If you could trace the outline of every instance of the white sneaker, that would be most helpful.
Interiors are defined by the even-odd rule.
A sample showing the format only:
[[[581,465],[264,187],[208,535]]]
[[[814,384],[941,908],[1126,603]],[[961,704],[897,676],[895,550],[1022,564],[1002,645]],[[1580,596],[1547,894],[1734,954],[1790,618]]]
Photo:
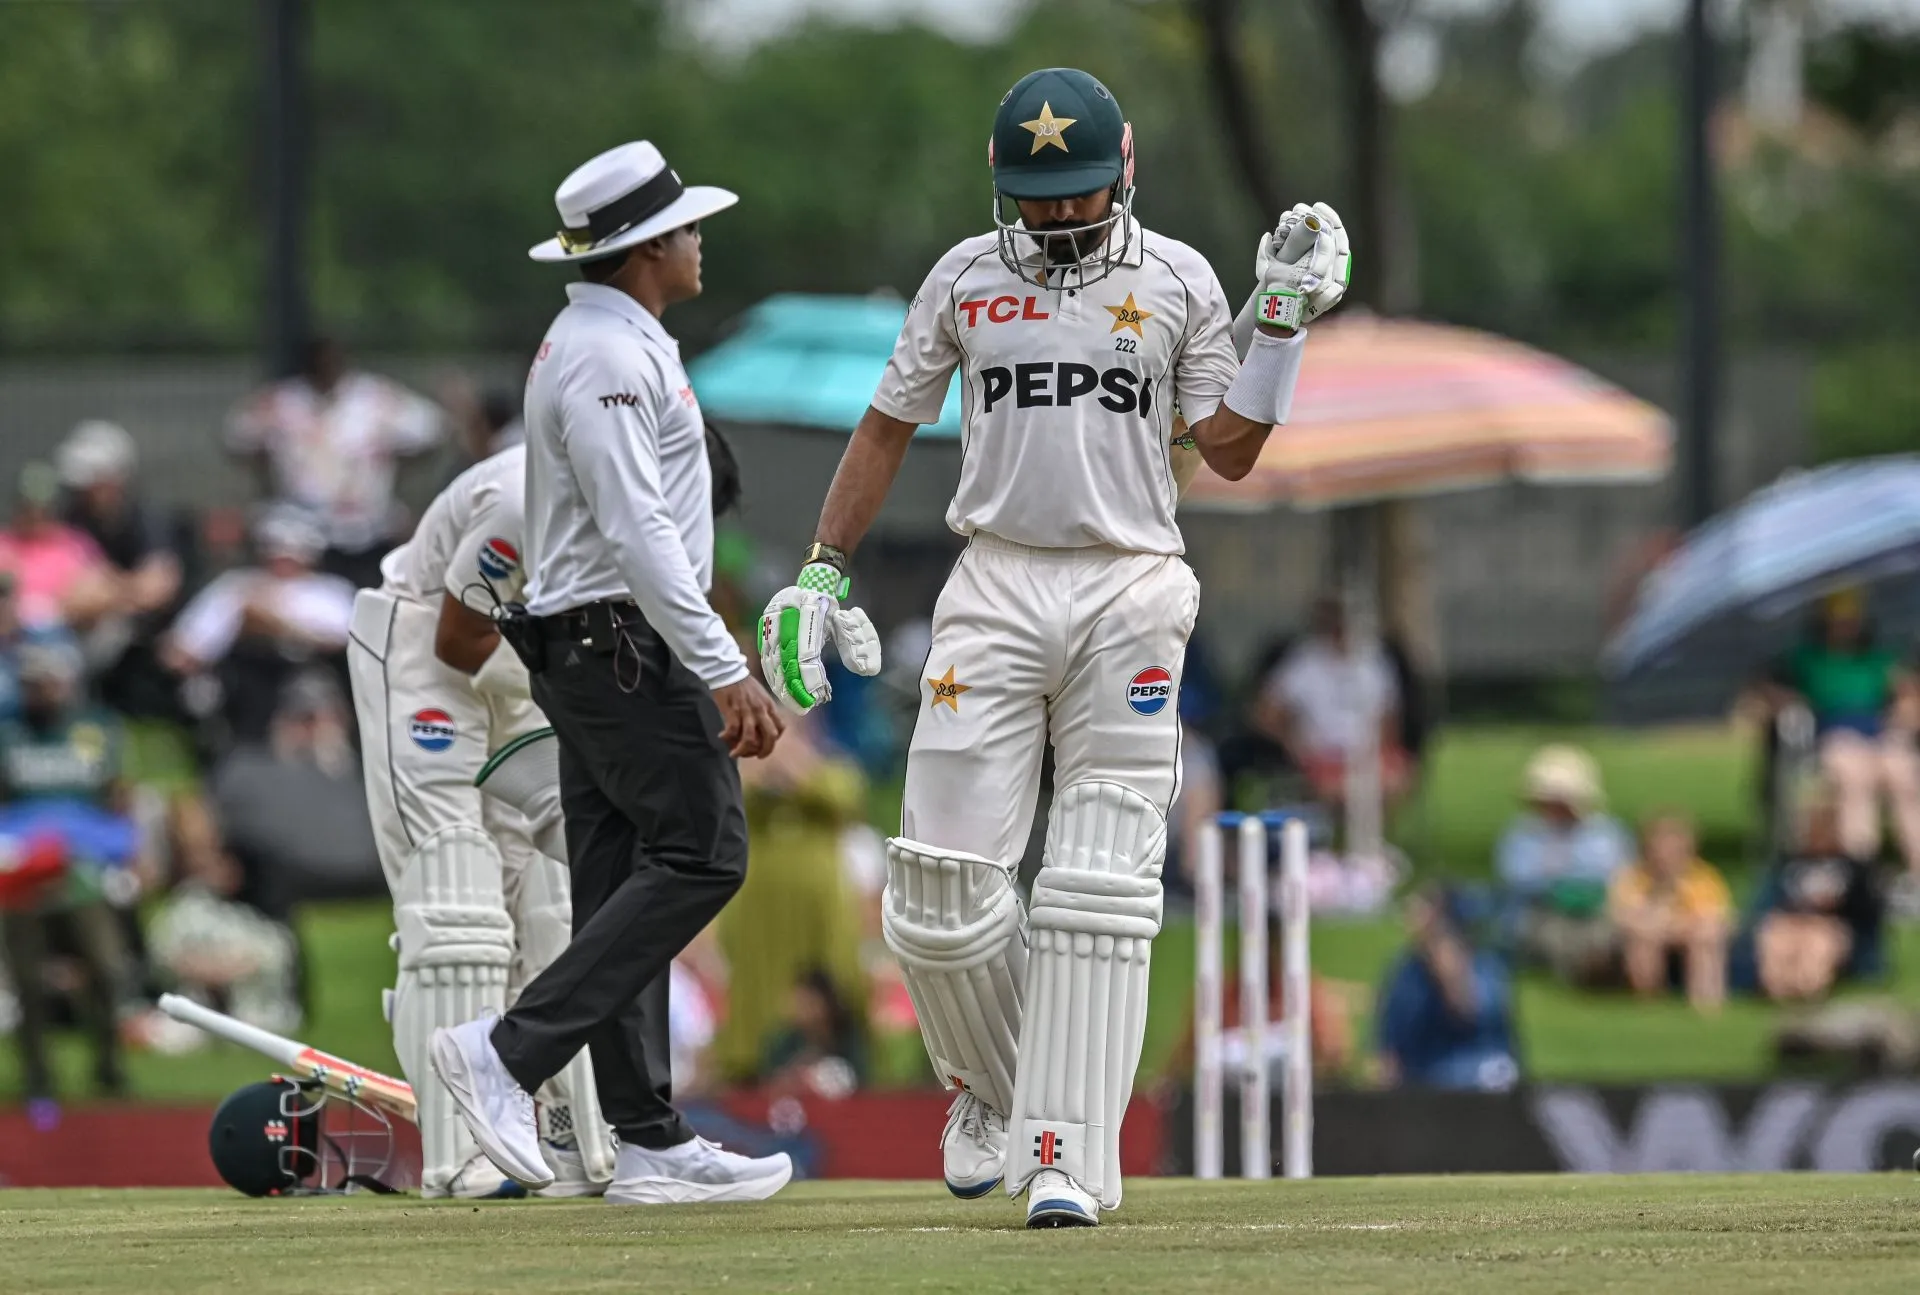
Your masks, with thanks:
[[[422,1199],[515,1199],[525,1197],[526,1191],[520,1184],[507,1177],[483,1153],[476,1155],[465,1164],[445,1186],[422,1184],[421,1192]]]
[[[949,1193],[961,1199],[974,1199],[987,1195],[1002,1182],[1008,1135],[1006,1118],[972,1093],[960,1091],[950,1107],[941,1142],[945,1166],[944,1177]]]
[[[655,1150],[620,1142],[614,1180],[605,1193],[607,1202],[621,1204],[667,1204],[754,1201],[766,1199],[784,1187],[792,1176],[792,1163],[785,1152],[756,1159],[725,1151],[718,1144],[699,1137],[669,1149]]]
[[[1027,1187],[1029,1197],[1027,1228],[1050,1228],[1096,1226],[1099,1222],[1099,1206],[1097,1200],[1082,1189],[1064,1172],[1044,1168],[1036,1174]]]
[[[542,1141],[543,1154],[554,1176],[553,1184],[536,1192],[542,1198],[571,1198],[601,1196],[607,1192],[610,1184],[592,1178],[587,1172],[582,1155],[577,1147],[561,1147],[549,1141]]]
[[[489,1039],[495,1018],[485,1017],[450,1028],[435,1029],[431,1042],[431,1065],[455,1100],[468,1127],[483,1152],[504,1174],[534,1190],[552,1185],[554,1177],[541,1155],[533,1099],[509,1074]]]

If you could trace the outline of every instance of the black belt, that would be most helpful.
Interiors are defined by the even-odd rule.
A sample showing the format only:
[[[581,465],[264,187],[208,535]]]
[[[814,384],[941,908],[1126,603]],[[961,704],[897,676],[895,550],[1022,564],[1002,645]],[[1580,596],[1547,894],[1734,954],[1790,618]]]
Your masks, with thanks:
[[[629,599],[597,601],[559,613],[532,617],[541,637],[551,642],[571,642],[605,652],[612,651],[618,634],[623,630],[629,633],[648,628],[636,603]]]

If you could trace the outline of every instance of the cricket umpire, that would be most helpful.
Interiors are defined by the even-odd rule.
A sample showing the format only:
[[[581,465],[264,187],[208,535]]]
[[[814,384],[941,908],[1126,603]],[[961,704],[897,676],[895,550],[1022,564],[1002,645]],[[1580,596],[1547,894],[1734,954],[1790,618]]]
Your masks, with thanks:
[[[655,1203],[762,1199],[782,1187],[792,1172],[786,1155],[750,1160],[698,1138],[672,1104],[668,1040],[669,963],[737,893],[747,869],[747,836],[735,759],[766,755],[783,729],[772,700],[707,599],[713,564],[712,478],[702,416],[662,313],[701,292],[701,221],[738,201],[725,189],[684,185],[654,145],[642,140],[602,153],[569,175],[555,194],[563,229],[529,253],[537,262],[578,265],[581,276],[539,348],[527,381],[526,611],[501,625],[530,667],[532,693],[559,737],[558,775],[573,886],[573,941],[497,1023],[486,1018],[436,1032],[432,1059],[482,1148],[502,1171],[533,1188],[547,1181],[530,1096],[584,1045],[589,1048],[604,1113],[621,1142],[608,1202]]]

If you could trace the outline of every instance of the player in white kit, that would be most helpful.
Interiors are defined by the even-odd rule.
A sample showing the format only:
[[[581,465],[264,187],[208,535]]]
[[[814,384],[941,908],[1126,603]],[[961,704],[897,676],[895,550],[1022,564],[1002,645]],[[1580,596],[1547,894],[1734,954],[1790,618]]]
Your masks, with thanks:
[[[1090,1225],[1121,1200],[1118,1138],[1142,1044],[1150,944],[1161,924],[1160,871],[1178,764],[1177,685],[1200,594],[1173,515],[1181,487],[1202,458],[1225,477],[1244,477],[1290,402],[1307,322],[1337,303],[1347,281],[1347,241],[1330,207],[1297,207],[1261,240],[1245,361],[1236,356],[1231,312],[1211,267],[1189,247],[1144,229],[1132,215],[1132,133],[1110,91],[1085,72],[1050,68],[1024,77],[1000,103],[991,137],[996,231],[961,243],[939,261],[912,302],[892,360],[837,472],[801,576],[770,605],[759,629],[763,667],[777,696],[801,711],[827,699],[820,648],[865,623],[846,598],[845,556],[871,525],[917,425],[934,421],[959,370],[965,458],[947,524],[970,541],[937,602],[922,707],[909,750],[901,835],[889,841],[884,935],[900,961],[936,1071],[957,1094],[943,1134],[947,1186],[958,1197],[1027,1192],[1029,1227]],[[1042,866],[1024,914],[1014,887],[1048,740],[1055,753],[1055,788]],[[1177,411],[1193,440],[1171,445]]]
[[[561,836],[557,788],[532,805],[530,818],[475,786],[491,755],[538,744],[546,722],[531,700],[525,669],[499,636],[487,611],[521,596],[525,449],[515,445],[459,475],[427,509],[411,541],[384,557],[382,587],[357,594],[348,651],[369,805],[380,857],[394,901],[399,977],[386,1005],[401,1065],[416,1094],[423,1151],[422,1191],[427,1197],[519,1194],[478,1149],[429,1062],[431,1032],[505,1007],[567,944],[572,934],[567,871],[552,855]],[[600,1118],[589,1061],[583,1052],[541,1095],[542,1141],[557,1179],[544,1195],[582,1195],[603,1192],[614,1168],[609,1136]]]

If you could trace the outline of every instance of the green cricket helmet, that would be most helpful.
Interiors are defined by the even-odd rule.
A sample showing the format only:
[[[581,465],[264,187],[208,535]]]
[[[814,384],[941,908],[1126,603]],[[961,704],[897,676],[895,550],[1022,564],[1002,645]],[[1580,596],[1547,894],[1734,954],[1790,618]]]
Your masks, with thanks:
[[[1001,260],[1017,277],[1040,286],[1061,286],[1059,274],[1050,285],[1049,273],[1071,269],[1077,272],[1076,287],[1104,278],[1125,254],[1125,223],[1131,219],[1134,163],[1131,128],[1112,93],[1091,74],[1072,68],[1047,68],[1026,75],[1005,94],[997,109],[988,152],[994,180],[994,217]],[[1006,199],[1048,200],[1086,195],[1103,190],[1110,191],[1113,200],[1105,217],[1088,225],[1032,230],[1006,216]],[[1117,247],[1110,236],[1118,228],[1123,235]]]

